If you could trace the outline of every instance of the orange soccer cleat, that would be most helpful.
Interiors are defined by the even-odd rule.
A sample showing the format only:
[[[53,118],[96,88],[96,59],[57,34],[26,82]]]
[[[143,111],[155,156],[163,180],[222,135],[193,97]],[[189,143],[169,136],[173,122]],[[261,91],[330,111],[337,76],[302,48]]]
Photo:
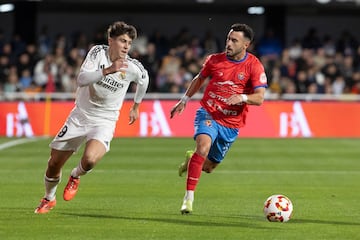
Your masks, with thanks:
[[[73,199],[75,196],[78,190],[78,187],[80,183],[80,178],[75,178],[71,176],[70,176],[67,184],[64,190],[63,197],[63,198],[65,201],[69,201]]]
[[[46,199],[47,198],[42,198],[39,205],[35,210],[34,212],[38,214],[42,214],[47,213],[53,208],[56,206],[56,200],[55,198],[52,200],[51,201]]]

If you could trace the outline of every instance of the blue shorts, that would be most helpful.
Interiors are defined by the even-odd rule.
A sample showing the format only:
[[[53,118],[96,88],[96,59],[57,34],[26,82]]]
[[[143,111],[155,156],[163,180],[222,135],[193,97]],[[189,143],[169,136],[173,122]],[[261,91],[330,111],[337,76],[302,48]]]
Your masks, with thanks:
[[[194,135],[194,139],[200,134],[205,134],[211,137],[212,144],[208,155],[208,159],[214,162],[219,163],[223,160],[225,156],[232,144],[237,138],[239,133],[239,129],[233,128],[229,128],[221,125],[214,120],[212,118],[209,114],[204,108],[201,107],[197,110],[194,124],[195,131]]]

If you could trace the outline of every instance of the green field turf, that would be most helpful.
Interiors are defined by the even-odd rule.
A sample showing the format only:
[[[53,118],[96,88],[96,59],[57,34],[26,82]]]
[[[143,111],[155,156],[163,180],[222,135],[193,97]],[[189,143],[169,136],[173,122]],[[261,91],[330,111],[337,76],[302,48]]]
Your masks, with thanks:
[[[141,240],[156,239],[172,240],[177,239],[315,239],[360,239],[360,139],[237,139],[223,163],[211,174],[203,174],[195,195],[193,215],[181,215],[180,211],[186,180],[177,175],[177,168],[182,160],[186,149],[194,148],[193,141],[189,138],[127,138],[113,140],[111,150],[89,175],[83,176],[78,195],[70,202],[62,201],[62,193],[70,171],[78,162],[80,154],[74,155],[66,164],[63,170],[63,179],[58,188],[57,206],[49,214],[37,215],[33,212],[43,194],[43,177],[49,152],[48,145],[51,139],[40,139],[0,150],[0,240],[24,239],[48,240],[61,239],[97,239],[137,239]],[[262,211],[263,204],[268,196],[279,193],[287,195],[294,204],[293,218],[288,223],[272,223],[265,220]],[[0,146],[15,139],[0,138]]]

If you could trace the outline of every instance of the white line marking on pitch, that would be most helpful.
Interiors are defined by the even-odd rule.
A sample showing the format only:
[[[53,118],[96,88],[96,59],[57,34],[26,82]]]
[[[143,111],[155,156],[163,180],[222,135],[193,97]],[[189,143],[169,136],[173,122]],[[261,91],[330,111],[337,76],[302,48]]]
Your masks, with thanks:
[[[2,143],[4,144],[0,144],[0,151],[5,149],[8,148],[22,144],[35,141],[38,139],[34,138],[23,138],[21,139],[17,139],[13,141]]]

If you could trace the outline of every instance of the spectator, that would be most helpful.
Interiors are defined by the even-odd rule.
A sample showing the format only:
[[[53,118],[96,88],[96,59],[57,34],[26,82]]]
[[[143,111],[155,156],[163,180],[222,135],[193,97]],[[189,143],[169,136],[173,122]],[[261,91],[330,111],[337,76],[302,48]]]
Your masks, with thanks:
[[[152,34],[149,39],[149,42],[151,42],[155,44],[156,46],[156,55],[158,59],[161,59],[168,53],[170,44],[168,40],[160,31],[156,29]]]
[[[58,73],[58,69],[54,61],[53,55],[49,54],[47,54],[44,59],[39,60],[36,65],[34,71],[34,81],[36,84],[38,86],[45,90],[45,89],[49,92],[51,92],[55,91],[55,77]]]
[[[45,24],[44,26],[42,26],[40,33],[38,37],[38,41],[39,55],[41,58],[45,57],[46,54],[50,53],[51,47],[51,40],[48,34],[48,28]]]
[[[289,57],[296,60],[296,59],[300,58],[303,50],[300,40],[297,38],[295,38],[292,42],[288,49],[289,53]]]
[[[344,77],[339,75],[339,76],[336,77],[332,84],[332,93],[336,95],[340,95],[340,94],[344,93],[344,91],[346,86]]]
[[[32,81],[33,81],[31,74],[31,71],[28,69],[23,69],[21,73],[21,75],[19,79],[19,87],[21,91],[24,91],[32,85]]]
[[[342,89],[343,93],[351,93],[356,92],[357,80],[353,80],[360,70],[360,49],[359,42],[350,31],[344,31],[336,38],[327,34],[322,37],[319,36],[316,28],[309,28],[305,37],[295,37],[288,47],[281,50],[279,55],[263,55],[267,50],[271,49],[272,38],[277,39],[271,29],[265,33],[263,38],[257,44],[253,44],[247,49],[262,55],[261,59],[269,79],[269,91],[276,92],[286,92],[287,80],[292,81],[299,88],[298,77],[307,74],[307,83],[300,88],[305,92],[332,93],[334,85],[340,86],[339,82],[334,83],[338,76],[343,76],[345,83],[345,87],[335,89]],[[53,83],[48,86],[48,91],[58,91],[71,92],[76,91],[72,76],[77,74],[84,58],[83,53],[96,43],[103,43],[105,34],[101,31],[95,31],[90,42],[84,32],[78,32],[72,40],[62,33],[56,34],[56,39],[52,41],[45,25],[40,33],[37,43],[24,43],[20,36],[16,34],[8,38],[0,31],[0,90],[8,80],[10,66],[16,65],[19,82],[28,82],[22,79],[24,70],[30,70],[30,76],[33,80],[33,84],[43,83],[40,87],[44,92],[49,78],[48,74],[41,82],[39,72],[34,71],[36,65],[46,59],[45,55],[52,53],[56,67],[50,67],[57,73],[51,77]],[[178,91],[174,88],[163,85],[173,78],[181,93],[188,83],[187,76],[196,76],[207,55],[221,49],[221,45],[212,31],[208,30],[200,41],[199,37],[191,34],[188,28],[184,27],[174,36],[166,35],[157,29],[149,36],[142,34],[148,41],[144,48],[144,41],[140,41],[141,46],[137,51],[134,47],[131,55],[141,61],[149,72],[150,80],[149,92],[166,91]],[[169,48],[170,44],[169,39],[172,39],[172,48]],[[133,44],[137,45],[136,40]]]
[[[146,47],[146,53],[140,57],[139,61],[143,63],[144,67],[144,68],[148,70],[149,78],[153,80],[154,79],[156,79],[156,76],[159,69],[159,61],[156,55],[156,51],[157,46],[153,43],[149,42]],[[149,87],[149,91],[153,92],[158,90],[155,81],[150,81]]]
[[[204,55],[208,55],[213,53],[221,51],[220,50],[220,44],[218,39],[216,38],[211,30],[208,30],[205,34],[205,36],[203,40],[202,39],[202,44],[204,51]]]
[[[307,74],[305,70],[301,70],[297,73],[295,82],[296,88],[296,92],[299,93],[307,93],[309,83],[307,78]]]
[[[10,64],[9,59],[9,57],[5,55],[0,55],[0,87],[4,85],[7,80],[7,77],[9,73]]]
[[[322,49],[323,47],[326,56],[334,56],[336,52],[336,44],[334,42],[333,38],[331,36],[327,35],[326,35],[323,40],[323,44]]]
[[[357,40],[352,35],[350,32],[345,30],[342,33],[339,40],[337,42],[336,46],[337,52],[339,52],[343,54],[344,55],[354,55],[359,45]]]
[[[18,76],[16,72],[17,72],[16,69],[14,71],[10,71],[9,75],[7,76],[7,80],[4,85],[3,90],[5,93],[9,93],[18,92],[20,91],[20,85],[18,80]]]
[[[28,69],[28,70],[32,69],[33,66],[31,66],[30,59],[29,55],[25,52],[23,52],[17,59],[16,68],[17,66],[18,75],[22,75],[20,74],[24,71],[22,70]]]

